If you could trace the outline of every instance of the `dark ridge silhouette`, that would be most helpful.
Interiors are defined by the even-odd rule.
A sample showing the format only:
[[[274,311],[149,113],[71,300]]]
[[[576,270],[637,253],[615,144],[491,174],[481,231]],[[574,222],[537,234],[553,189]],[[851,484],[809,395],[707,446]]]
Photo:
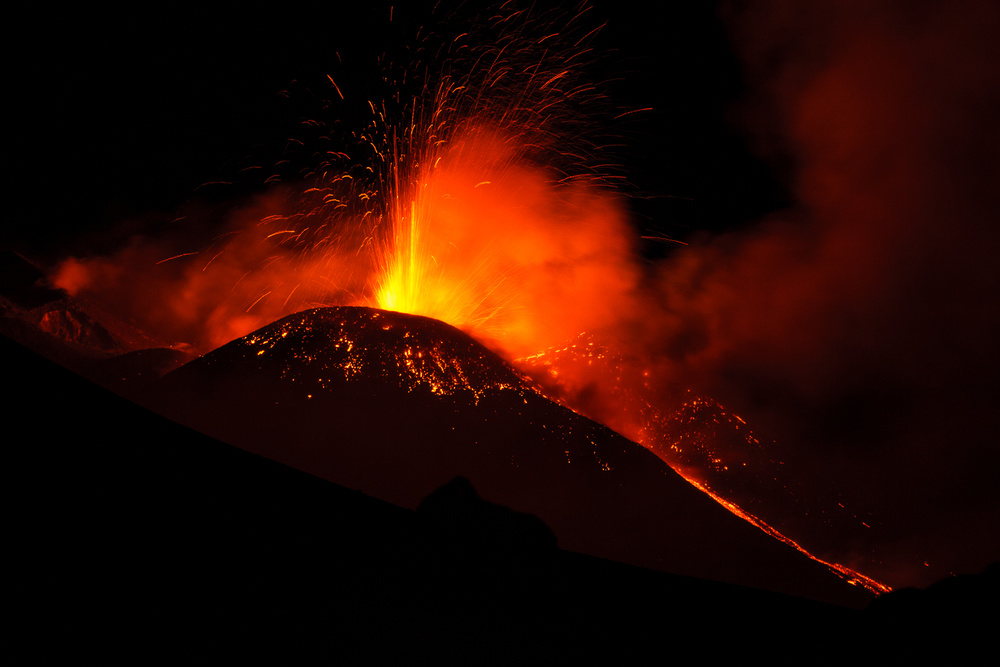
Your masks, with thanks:
[[[825,636],[859,617],[850,610],[773,593],[644,570],[553,548],[550,531],[538,520],[483,501],[468,481],[456,480],[428,496],[418,511],[403,509],[214,440],[154,414],[0,337],[7,386],[19,389],[4,404],[4,422],[11,436],[5,446],[13,520],[8,526],[9,605],[19,616],[14,629],[28,642],[59,640],[68,650],[147,651],[250,634],[256,639],[289,637],[328,656],[372,660],[428,655],[488,664],[573,656],[638,656],[662,644],[665,633],[676,639],[713,636],[720,631],[744,637],[761,629],[760,615]],[[706,624],[721,608],[722,618]]]
[[[190,353],[170,348],[151,348],[131,351],[103,360],[98,360],[84,370],[88,378],[118,393],[128,395],[137,391],[154,382],[168,372],[182,365],[193,357]]]
[[[934,627],[927,620],[957,614],[992,626],[996,599],[996,567],[985,578],[963,577],[942,585],[941,593],[963,589],[962,595],[937,596],[938,591],[902,592],[863,612],[771,592],[653,571],[554,548],[538,520],[485,501],[467,480],[453,480],[427,496],[417,511],[403,509],[220,442],[158,416],[50,362],[5,337],[0,337],[7,387],[14,387],[3,407],[10,518],[7,527],[8,606],[17,618],[8,625],[17,644],[46,647],[48,654],[144,655],[195,648],[257,653],[262,644],[277,644],[285,657],[303,653],[358,663],[422,659],[483,664],[640,660],[678,646],[722,659],[787,655],[856,658],[859,654],[897,656],[937,640],[959,656],[985,647],[989,634],[948,634],[950,625]],[[918,623],[896,603],[914,596],[926,601]]]
[[[876,598],[863,613],[859,631],[874,639],[869,654],[872,660],[911,661],[915,664],[927,660],[928,655],[939,656],[957,664],[972,664],[995,652],[995,636],[1000,617],[1000,563],[993,563],[983,573],[958,575],[941,580],[923,589],[901,588]]]
[[[438,535],[443,539],[455,540],[456,546],[463,549],[484,550],[505,554],[533,553],[555,549],[557,545],[556,537],[544,523],[533,515],[515,512],[503,506],[487,502],[480,497],[468,479],[459,476],[429,494],[417,507],[417,516],[424,530],[431,535]]]
[[[870,622],[883,627],[894,634],[924,632],[934,635],[948,635],[954,641],[972,642],[991,636],[1000,618],[997,604],[1000,599],[1000,563],[992,563],[983,573],[957,575],[940,581],[924,589],[908,588],[898,589],[874,599],[865,612]]]
[[[160,413],[218,439],[412,510],[431,492],[457,476],[465,476],[487,501],[539,517],[556,534],[560,548],[668,572],[784,592],[859,608],[866,605],[872,594],[850,585],[819,564],[736,517],[682,479],[653,454],[608,429],[546,399],[506,363],[461,332],[436,320],[363,308],[321,308],[290,316],[182,366],[155,383],[145,400]]]

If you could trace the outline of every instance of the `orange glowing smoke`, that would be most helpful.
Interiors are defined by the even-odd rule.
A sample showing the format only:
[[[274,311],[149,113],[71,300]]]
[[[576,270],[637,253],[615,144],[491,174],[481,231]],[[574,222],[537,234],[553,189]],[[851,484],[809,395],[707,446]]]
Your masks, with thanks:
[[[528,354],[562,342],[583,331],[592,330],[618,318],[630,306],[631,294],[638,281],[627,222],[615,197],[588,184],[553,185],[543,170],[516,163],[499,134],[476,127],[455,141],[402,200],[391,240],[383,250],[382,271],[376,279],[375,306],[433,317],[463,329],[514,354]]]
[[[598,116],[609,105],[586,72],[595,30],[584,18],[586,6],[569,15],[535,9],[519,10],[513,5],[473,18],[474,29],[436,47],[448,57],[433,63],[439,75],[425,82],[402,114],[393,119],[385,104],[371,104],[374,118],[368,135],[380,138],[372,144],[381,182],[379,218],[372,231],[375,271],[364,304],[440,319],[514,355],[531,354],[613,320],[630,307],[631,294],[638,282],[633,255],[633,238],[616,193],[606,185],[614,171],[601,139],[607,120]]]
[[[634,309],[633,296],[639,274],[633,255],[634,238],[617,193],[608,185],[616,168],[604,145],[606,99],[586,73],[595,31],[583,6],[570,15],[539,9],[493,11],[470,19],[471,29],[453,39],[427,35],[416,51],[434,54],[429,62],[417,61],[410,70],[434,72],[413,89],[414,75],[385,73],[386,98],[355,99],[329,75],[330,99],[361,105],[368,120],[358,132],[337,131],[340,119],[317,116],[302,123],[300,146],[314,141],[302,163],[290,169],[291,157],[266,180],[272,189],[254,202],[226,212],[224,222],[211,221],[215,237],[207,243],[182,230],[199,225],[195,216],[168,224],[169,235],[134,238],[114,256],[71,258],[54,272],[54,282],[76,295],[101,296],[171,343],[184,342],[204,352],[283,316],[319,305],[363,305],[435,317],[517,357],[532,354],[617,320]]]
[[[315,305],[326,305],[339,300],[350,301],[363,291],[370,271],[369,258],[348,249],[347,239],[357,245],[360,230],[343,229],[339,246],[323,246],[323,252],[306,252],[293,234],[285,233],[290,221],[303,216],[289,214],[289,202],[300,199],[285,188],[278,188],[230,211],[224,221],[211,221],[217,237],[207,242],[184,235],[202,219],[194,213],[191,222],[175,221],[159,236],[135,236],[112,255],[71,257],[60,263],[49,277],[53,284],[107,312],[123,314],[139,329],[163,346],[189,346],[201,354],[251,332],[282,317]]]

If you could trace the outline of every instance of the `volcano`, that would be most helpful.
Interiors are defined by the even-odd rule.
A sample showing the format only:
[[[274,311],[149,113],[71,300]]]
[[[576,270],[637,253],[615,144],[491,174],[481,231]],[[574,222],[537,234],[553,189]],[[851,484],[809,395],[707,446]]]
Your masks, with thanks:
[[[484,499],[539,518],[553,530],[562,549],[662,571],[787,593],[853,607],[863,606],[871,595],[733,515],[686,482],[654,454],[605,427],[554,402],[499,357],[457,329],[433,319],[360,307],[327,307],[291,315],[178,368],[154,383],[142,400],[155,411],[214,438],[403,507],[415,509],[426,496],[458,475],[467,478]]]
[[[842,601],[850,590],[854,607],[864,595],[791,549],[727,514],[662,466],[643,475],[638,463],[655,464],[640,448],[589,421],[594,443],[568,450],[588,457],[546,468],[543,440],[504,441],[521,419],[507,413],[503,433],[491,435],[469,416],[466,432],[508,448],[450,463],[447,450],[470,445],[383,419],[371,434],[397,433],[398,442],[368,441],[367,466],[399,470],[401,464],[377,458],[420,445],[440,460],[411,473],[417,481],[467,466],[484,490],[481,495],[468,479],[457,478],[432,491],[414,512],[220,442],[151,412],[0,336],[9,394],[5,404],[5,459],[13,476],[7,492],[13,501],[8,598],[21,619],[17,627],[35,642],[63,639],[72,649],[147,650],[149,646],[224,643],[227,649],[281,637],[282,647],[375,662],[423,654],[494,665],[582,657],[647,657],[666,642],[705,646],[722,639],[713,656],[773,655],[775,645],[760,639],[781,631],[801,645],[854,656],[859,646],[843,638],[889,629],[886,646],[895,654],[919,626],[925,634],[981,644],[992,626],[981,612],[995,596],[997,576],[957,582],[932,596],[888,594],[886,604],[862,614],[840,606],[620,564],[565,550],[575,543],[639,553],[637,543],[648,530],[647,548],[660,548],[659,566],[695,563],[698,554],[711,559],[701,570],[728,580],[765,581]],[[435,332],[466,350],[500,377],[513,377],[487,351],[440,323],[375,311],[328,309],[301,314],[267,329],[292,348],[304,342],[282,326],[311,323],[314,346],[344,333],[329,324],[346,319],[376,325],[372,335],[399,346],[383,327],[391,320],[411,327]],[[157,389],[193,387],[199,392],[175,404],[193,412],[196,402],[233,383],[237,369],[262,360],[255,350],[261,339],[249,337],[165,376]],[[589,424],[520,384],[480,395],[433,393],[424,406],[464,404],[487,407],[503,394],[522,395],[551,429],[569,423],[582,432]],[[329,464],[338,448],[353,444],[329,424],[361,416],[329,402],[329,419],[315,415],[315,424],[327,424],[324,454],[304,452],[304,429],[291,423],[271,451]],[[292,388],[255,383],[241,386],[239,396],[263,395],[240,411],[237,400],[207,404],[204,414],[220,408],[217,424],[236,419],[264,422],[249,409],[294,395]],[[401,405],[368,407],[379,416],[429,393],[405,376],[358,376],[351,381],[398,396]],[[530,517],[489,501],[500,496],[527,505],[531,496],[564,500],[561,514],[549,504]],[[517,448],[536,453],[514,466],[502,456]],[[395,360],[367,351],[368,358],[391,369]],[[194,384],[195,377],[218,380],[215,389]],[[541,514],[553,519],[554,532],[537,520]],[[572,444],[574,437],[564,434],[548,442]],[[627,507],[628,499],[648,505]]]

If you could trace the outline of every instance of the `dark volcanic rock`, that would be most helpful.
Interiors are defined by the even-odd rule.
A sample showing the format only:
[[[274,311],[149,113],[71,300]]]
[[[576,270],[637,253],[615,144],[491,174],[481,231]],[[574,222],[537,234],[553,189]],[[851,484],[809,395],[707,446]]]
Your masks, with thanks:
[[[227,442],[404,507],[416,508],[429,493],[459,475],[468,479],[485,500],[540,517],[554,531],[562,548],[674,573],[709,578],[863,607],[870,597],[816,563],[737,518],[683,480],[653,454],[604,427],[548,400],[499,358],[456,329],[431,319],[360,308],[325,308],[288,317],[170,372],[154,385],[149,405],[171,418]]]
[[[5,600],[14,613],[14,643],[48,646],[47,651],[125,653],[213,647],[258,651],[260,642],[279,642],[283,652],[305,651],[351,662],[378,663],[425,656],[439,663],[527,664],[572,658],[633,661],[662,650],[665,642],[705,646],[723,635],[728,642],[712,649],[712,656],[770,655],[775,648],[758,640],[779,630],[819,646],[834,646],[857,624],[860,613],[796,598],[644,570],[554,549],[538,520],[482,500],[469,482],[452,482],[428,496],[417,513],[400,508],[224,444],[153,414],[0,336],[6,383],[17,389],[4,404],[3,421],[15,436],[5,439],[4,460],[12,476],[6,492],[12,503],[6,535],[9,578]]]
[[[132,351],[93,363],[86,370],[87,377],[126,396],[131,396],[172,370],[191,360],[193,355],[183,351],[170,348],[153,348]]]
[[[510,557],[522,553],[533,553],[556,548],[556,537],[544,523],[533,515],[515,512],[503,506],[484,501],[466,477],[458,477],[434,491],[423,500],[417,509],[417,515],[428,535],[437,535],[439,541],[451,542],[461,549],[485,550]]]

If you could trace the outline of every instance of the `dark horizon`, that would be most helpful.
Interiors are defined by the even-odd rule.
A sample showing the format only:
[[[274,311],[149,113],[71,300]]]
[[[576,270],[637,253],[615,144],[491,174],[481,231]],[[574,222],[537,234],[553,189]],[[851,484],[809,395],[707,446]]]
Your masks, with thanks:
[[[149,641],[169,640],[170,648],[222,646],[231,651],[279,640],[282,651],[366,660],[424,655],[487,662],[579,657],[646,658],[667,640],[702,643],[728,638],[712,654],[726,656],[773,655],[774,645],[759,640],[778,628],[805,643],[805,650],[855,657],[859,646],[844,637],[865,636],[865,652],[908,653],[946,642],[953,654],[970,654],[988,641],[990,616],[981,609],[995,596],[996,566],[987,576],[959,578],[920,595],[892,594],[864,612],[775,593],[636,568],[554,548],[552,533],[535,518],[486,501],[465,480],[455,479],[429,495],[415,511],[400,508],[224,444],[161,418],[1,338],[0,347],[12,383],[21,389],[9,405],[23,425],[44,425],[45,436],[16,449],[11,460],[19,474],[12,490],[26,511],[15,512],[11,595],[19,637],[48,642],[56,634],[72,646],[57,642],[48,651],[149,651]],[[915,645],[915,628],[928,630]]]

